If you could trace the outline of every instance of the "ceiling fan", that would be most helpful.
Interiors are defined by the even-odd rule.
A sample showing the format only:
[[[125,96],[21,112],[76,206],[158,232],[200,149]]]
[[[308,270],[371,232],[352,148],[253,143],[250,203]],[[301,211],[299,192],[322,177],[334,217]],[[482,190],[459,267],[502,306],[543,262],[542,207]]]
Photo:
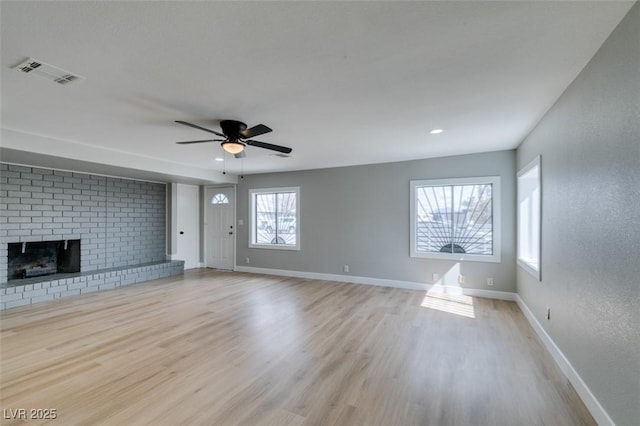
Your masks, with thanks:
[[[245,148],[247,145],[271,150],[286,154],[292,153],[292,149],[287,147],[262,142],[250,139],[252,138],[272,131],[268,126],[261,124],[248,128],[246,124],[242,122],[234,120],[222,120],[220,123],[222,133],[199,126],[188,122],[176,120],[177,123],[202,130],[224,138],[224,139],[199,140],[191,141],[177,142],[177,144],[188,144],[214,142],[221,142],[222,149],[238,158],[245,158]]]

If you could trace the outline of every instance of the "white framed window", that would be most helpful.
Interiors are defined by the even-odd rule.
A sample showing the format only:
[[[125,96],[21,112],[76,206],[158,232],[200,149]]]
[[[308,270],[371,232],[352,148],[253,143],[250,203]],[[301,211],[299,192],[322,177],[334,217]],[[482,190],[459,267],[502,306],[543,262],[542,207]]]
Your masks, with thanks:
[[[420,257],[469,261],[500,262],[500,243],[501,237],[500,228],[500,176],[422,180],[410,181],[410,209],[411,213],[410,252],[411,257]]]
[[[541,270],[540,266],[541,252],[541,178],[540,157],[538,156],[518,172],[517,183],[517,197],[518,201],[517,212],[517,245],[517,261],[519,266],[531,274],[539,280],[541,280]]]
[[[250,226],[249,247],[256,248],[295,250],[300,250],[299,214],[300,187],[288,187],[284,188],[249,189],[249,208]]]

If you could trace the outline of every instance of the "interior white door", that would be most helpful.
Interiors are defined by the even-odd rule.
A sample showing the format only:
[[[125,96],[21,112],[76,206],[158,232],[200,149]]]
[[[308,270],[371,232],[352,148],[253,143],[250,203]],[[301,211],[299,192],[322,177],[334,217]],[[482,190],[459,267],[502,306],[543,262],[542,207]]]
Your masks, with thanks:
[[[178,184],[176,189],[177,197],[177,250],[175,258],[185,261],[184,269],[190,269],[198,267],[199,261],[199,221],[198,210],[199,206],[198,197],[199,187],[192,185]]]
[[[233,270],[234,266],[235,236],[236,232],[235,225],[235,188],[231,187],[214,187],[205,189],[205,230],[205,258],[207,267],[220,269]]]

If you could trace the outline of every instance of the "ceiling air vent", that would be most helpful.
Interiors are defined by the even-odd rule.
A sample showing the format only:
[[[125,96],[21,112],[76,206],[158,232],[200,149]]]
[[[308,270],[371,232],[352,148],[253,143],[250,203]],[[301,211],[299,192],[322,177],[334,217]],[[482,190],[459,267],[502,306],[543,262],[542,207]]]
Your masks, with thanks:
[[[64,70],[31,58],[15,66],[14,69],[24,73],[35,75],[42,77],[59,84],[66,84],[83,79],[83,77],[76,75]]]

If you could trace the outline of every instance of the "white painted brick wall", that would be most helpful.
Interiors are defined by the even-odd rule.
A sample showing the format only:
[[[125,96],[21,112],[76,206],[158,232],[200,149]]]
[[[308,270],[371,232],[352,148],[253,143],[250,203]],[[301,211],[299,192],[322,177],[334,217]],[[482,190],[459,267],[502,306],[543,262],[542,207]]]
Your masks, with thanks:
[[[165,185],[154,183],[37,168],[19,166],[0,163],[0,283],[7,283],[7,243],[12,242],[23,242],[68,239],[81,239],[81,268],[83,272],[108,268],[129,266],[165,260],[166,231],[165,226]]]

